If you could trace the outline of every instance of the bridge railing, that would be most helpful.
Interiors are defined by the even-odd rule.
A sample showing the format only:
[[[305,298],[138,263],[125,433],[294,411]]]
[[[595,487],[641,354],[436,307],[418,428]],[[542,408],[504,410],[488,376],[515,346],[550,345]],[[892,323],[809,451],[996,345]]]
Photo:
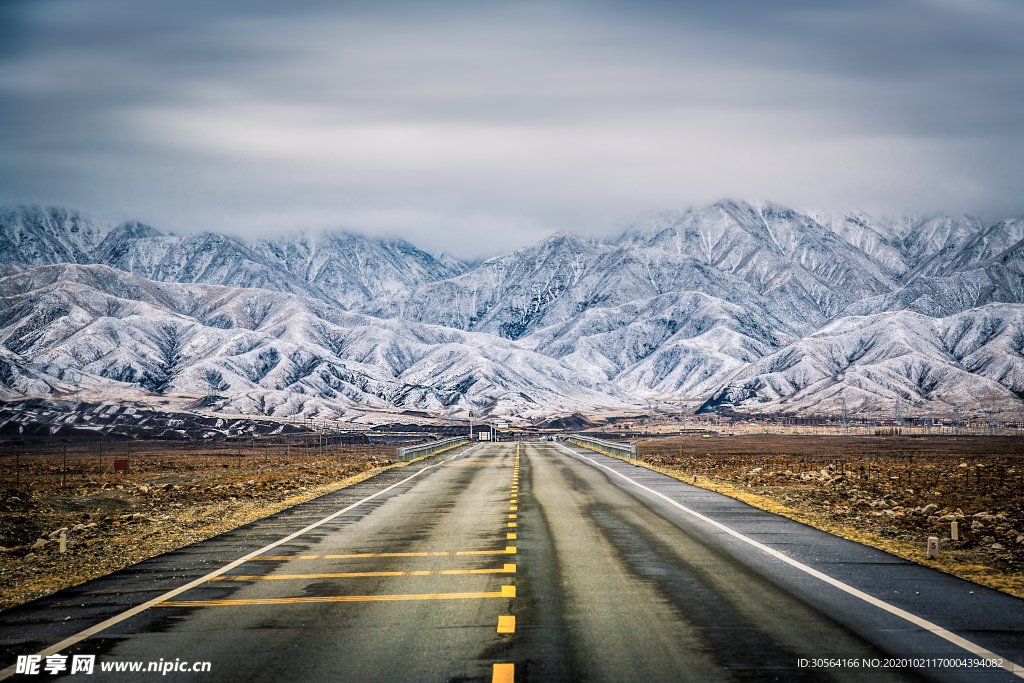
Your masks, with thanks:
[[[638,446],[634,444],[630,445],[623,444],[590,437],[573,435],[566,437],[566,441],[597,452],[604,454],[632,460],[638,460]]]
[[[453,437],[413,446],[401,447],[397,448],[397,460],[401,462],[406,461],[410,461],[418,458],[443,452],[469,442],[469,437]]]

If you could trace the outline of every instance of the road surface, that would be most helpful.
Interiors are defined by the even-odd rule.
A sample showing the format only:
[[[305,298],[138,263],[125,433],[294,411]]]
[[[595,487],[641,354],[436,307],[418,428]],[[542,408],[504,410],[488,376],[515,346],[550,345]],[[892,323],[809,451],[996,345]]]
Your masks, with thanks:
[[[291,681],[1021,681],[1011,662],[1024,662],[1024,602],[767,513],[617,459],[558,443],[500,443],[464,447],[403,467],[207,541],[164,555],[112,575],[0,614],[0,664],[15,681],[87,676],[86,680]],[[38,674],[13,673],[17,655],[39,655]],[[92,675],[70,672],[75,655],[94,655]],[[46,674],[47,654],[66,658],[63,670]],[[981,665],[990,657],[1003,668]]]

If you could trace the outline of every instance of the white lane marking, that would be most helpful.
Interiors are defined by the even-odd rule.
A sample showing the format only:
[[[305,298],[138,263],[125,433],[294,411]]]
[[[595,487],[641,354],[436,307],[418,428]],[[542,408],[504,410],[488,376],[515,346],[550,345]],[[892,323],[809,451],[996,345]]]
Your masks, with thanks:
[[[267,551],[286,543],[307,532],[384,493],[413,479],[429,469],[439,466],[448,461],[461,456],[467,455],[482,444],[478,444],[461,453],[453,455],[441,462],[422,468],[412,475],[347,507],[319,520],[292,534],[248,554],[202,577],[150,600],[67,638],[37,654],[44,657],[54,654],[112,626],[199,585],[240,565],[252,558],[263,554]],[[0,681],[15,674],[16,664],[0,671]]]
[[[933,623],[870,595],[793,559],[683,505],[662,494],[631,479],[612,468],[597,462],[590,458],[556,443],[556,447],[571,455],[588,461],[595,466],[605,469],[687,513],[756,548],[818,579],[868,603],[910,622],[964,649],[982,659],[999,660],[1003,662],[1002,667],[1020,678],[1024,679],[1024,668],[1006,659]]]

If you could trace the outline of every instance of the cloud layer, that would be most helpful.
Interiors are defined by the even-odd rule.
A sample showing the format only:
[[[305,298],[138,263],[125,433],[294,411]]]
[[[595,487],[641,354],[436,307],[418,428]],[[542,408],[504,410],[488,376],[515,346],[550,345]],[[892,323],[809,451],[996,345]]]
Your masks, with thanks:
[[[518,246],[561,228],[601,235],[641,211],[701,205],[724,196],[777,201],[803,207],[858,208],[874,211],[958,211],[1000,218],[1024,213],[1024,102],[1024,8],[1018,3],[993,1],[831,2],[645,4],[499,3],[404,4],[129,2],[125,0],[46,0],[4,6],[0,27],[0,202],[42,201],[73,205],[109,218],[132,217],[178,231],[210,229],[253,235],[292,229],[331,227],[400,235],[432,250],[474,257]]]

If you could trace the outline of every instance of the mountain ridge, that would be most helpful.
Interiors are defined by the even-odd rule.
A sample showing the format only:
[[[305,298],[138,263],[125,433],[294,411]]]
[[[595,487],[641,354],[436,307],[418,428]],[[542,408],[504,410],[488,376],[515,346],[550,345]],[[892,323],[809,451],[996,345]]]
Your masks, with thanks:
[[[560,232],[531,245],[471,265],[447,254],[435,257],[400,239],[370,238],[343,232],[295,233],[250,242],[215,233],[169,235],[136,220],[110,225],[61,207],[6,207],[0,213],[0,394],[10,397],[66,391],[70,377],[155,396],[170,391],[227,393],[222,409],[345,415],[364,407],[440,411],[482,409],[519,417],[595,405],[620,409],[664,396],[704,396],[706,410],[723,405],[764,412],[834,410],[842,403],[863,409],[908,401],[946,410],[971,401],[972,387],[1007,406],[1024,399],[1020,355],[1024,345],[1024,218],[987,224],[969,216],[876,218],[864,213],[800,212],[774,203],[724,200],[700,210],[661,214],[631,226],[616,238],[597,240]],[[1002,330],[964,358],[937,342],[961,328],[974,335],[988,324]],[[171,373],[168,364],[175,357],[189,359],[187,372]]]

